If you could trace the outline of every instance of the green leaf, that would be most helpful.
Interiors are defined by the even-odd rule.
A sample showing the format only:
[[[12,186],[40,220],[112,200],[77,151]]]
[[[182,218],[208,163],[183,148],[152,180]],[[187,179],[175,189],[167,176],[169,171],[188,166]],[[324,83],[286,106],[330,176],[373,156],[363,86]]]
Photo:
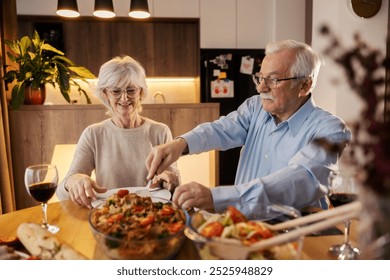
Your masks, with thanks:
[[[13,62],[17,62],[17,57],[12,54],[13,53],[7,52],[8,58]]]
[[[38,30],[34,30],[32,37],[32,39],[37,41],[40,42],[40,37],[38,32],[36,31]]]
[[[72,66],[75,65],[70,59],[64,56],[54,56],[53,59],[55,60],[64,62]]]
[[[28,49],[31,45],[31,39],[29,37],[25,36],[20,40],[20,53],[23,57],[26,54]]]
[[[79,66],[69,66],[68,69],[75,73],[80,77],[86,78],[88,79],[92,79],[96,78],[87,68]]]
[[[86,91],[80,88],[79,91],[80,92],[81,91],[85,97],[86,98],[87,104],[92,104],[91,100],[88,95]]]
[[[69,103],[71,102],[70,97],[68,91],[66,91],[60,88],[61,93],[67,102]]]
[[[19,55],[20,55],[19,43],[18,45],[17,41],[5,40],[5,44],[14,52]]]
[[[78,87],[77,89],[80,95],[81,95],[81,93],[83,94],[87,101],[87,104],[91,104],[92,103],[88,95],[84,89],[80,86],[80,84],[73,80],[73,84]],[[83,81],[85,81],[84,78]]]
[[[70,81],[70,75],[66,66],[60,63],[57,63],[57,68],[58,74],[56,80],[57,84],[58,83],[60,90],[61,93],[67,102],[69,103],[71,102],[69,94],[70,88],[70,84],[69,79]]]
[[[4,75],[4,80],[8,83],[9,83],[15,80],[17,75],[17,71],[15,70],[11,70],[7,72]]]
[[[12,90],[11,105],[13,109],[17,109],[23,104],[25,97],[25,85],[22,81],[22,83],[19,83],[15,84]]]
[[[56,53],[60,55],[64,55],[65,54],[61,51],[57,49],[49,44],[44,43],[42,46],[42,50],[50,51]]]

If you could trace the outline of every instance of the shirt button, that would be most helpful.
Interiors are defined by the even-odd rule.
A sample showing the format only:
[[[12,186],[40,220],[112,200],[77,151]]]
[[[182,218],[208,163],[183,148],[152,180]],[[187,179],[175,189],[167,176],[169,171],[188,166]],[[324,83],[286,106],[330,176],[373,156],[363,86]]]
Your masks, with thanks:
[[[267,159],[268,159],[268,155],[265,155],[264,158]]]

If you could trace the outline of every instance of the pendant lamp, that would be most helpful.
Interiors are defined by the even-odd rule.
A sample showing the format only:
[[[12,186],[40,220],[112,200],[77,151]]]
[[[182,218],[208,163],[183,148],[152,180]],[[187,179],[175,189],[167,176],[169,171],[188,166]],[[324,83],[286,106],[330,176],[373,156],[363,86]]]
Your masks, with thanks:
[[[130,5],[130,7],[129,16],[135,18],[149,18],[150,16],[148,5],[148,1],[146,0],[131,0]]]
[[[105,18],[110,18],[115,17],[116,14],[114,12],[113,4],[112,0],[95,0],[95,6],[93,14],[94,15],[98,17]]]
[[[80,15],[80,12],[79,14],[78,9],[77,0],[58,0],[58,2],[56,14],[60,16],[67,17],[72,17],[72,18],[81,16]]]

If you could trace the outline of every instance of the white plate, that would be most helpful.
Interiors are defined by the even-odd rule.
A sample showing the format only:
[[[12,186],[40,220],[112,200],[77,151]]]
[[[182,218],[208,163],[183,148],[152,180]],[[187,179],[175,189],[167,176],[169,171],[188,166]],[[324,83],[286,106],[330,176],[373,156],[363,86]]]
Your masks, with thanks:
[[[160,189],[155,191],[150,192],[146,187],[127,187],[125,188],[121,188],[111,189],[109,190],[105,193],[101,193],[97,194],[97,199],[93,201],[92,201],[91,205],[95,208],[103,202],[109,197],[113,194],[117,192],[118,190],[123,189],[127,190],[131,193],[135,193],[143,197],[151,197],[154,201],[158,201],[159,198],[166,201],[171,199],[171,194],[168,190],[164,189]]]

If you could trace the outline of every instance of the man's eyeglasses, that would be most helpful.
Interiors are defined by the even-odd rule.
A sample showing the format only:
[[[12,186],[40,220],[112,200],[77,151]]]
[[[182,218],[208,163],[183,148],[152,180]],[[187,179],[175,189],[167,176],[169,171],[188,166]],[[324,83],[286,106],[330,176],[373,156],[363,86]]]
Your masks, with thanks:
[[[253,82],[255,83],[256,87],[257,87],[261,84],[262,80],[268,88],[273,89],[277,88],[278,82],[281,81],[292,80],[306,78],[304,77],[298,77],[280,78],[265,78],[260,76],[256,74],[252,75]]]
[[[126,93],[127,97],[131,98],[132,97],[133,97],[140,92],[140,88],[138,87],[129,87],[125,89],[117,88],[111,88],[113,89],[107,88],[107,89],[109,93],[109,97],[114,98],[112,99],[117,99],[121,98],[123,93]]]

